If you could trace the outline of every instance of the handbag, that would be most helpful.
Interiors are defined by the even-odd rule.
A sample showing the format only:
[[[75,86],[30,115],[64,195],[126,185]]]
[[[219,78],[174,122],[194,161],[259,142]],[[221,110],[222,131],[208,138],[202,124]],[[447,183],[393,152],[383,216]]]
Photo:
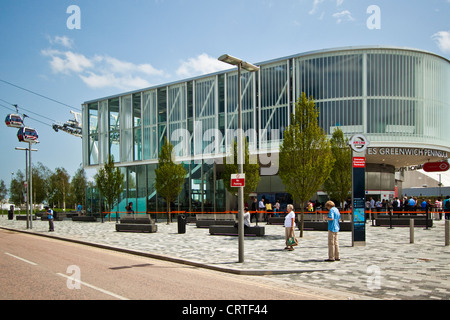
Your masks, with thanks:
[[[296,235],[292,235],[292,236],[288,238],[287,245],[290,246],[298,246],[298,241],[296,237],[294,236]]]

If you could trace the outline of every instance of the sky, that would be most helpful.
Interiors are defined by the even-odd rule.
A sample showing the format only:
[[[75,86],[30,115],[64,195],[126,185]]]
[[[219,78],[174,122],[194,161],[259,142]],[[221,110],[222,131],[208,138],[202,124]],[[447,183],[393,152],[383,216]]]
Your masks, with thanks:
[[[19,112],[29,115],[24,124],[38,130],[40,143],[34,147],[39,150],[31,155],[33,164],[40,162],[51,170],[62,166],[72,177],[82,162],[82,139],[62,132],[57,133],[50,127],[54,122],[63,123],[72,118],[71,110],[80,112],[83,102],[223,70],[230,68],[216,59],[226,53],[256,63],[310,51],[340,47],[374,45],[416,48],[435,53],[450,60],[450,0],[226,0],[0,0],[0,114],[4,117],[14,111],[14,104],[19,105]],[[0,128],[0,178],[9,187],[13,172],[25,169],[25,153],[14,148],[29,146],[17,140],[17,130],[2,124]],[[96,171],[88,170],[88,176],[93,176]]]

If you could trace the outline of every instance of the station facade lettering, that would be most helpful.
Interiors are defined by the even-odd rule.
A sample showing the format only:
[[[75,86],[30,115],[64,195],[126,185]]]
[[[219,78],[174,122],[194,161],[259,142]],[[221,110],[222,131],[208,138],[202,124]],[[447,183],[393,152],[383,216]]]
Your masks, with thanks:
[[[390,147],[374,147],[368,148],[367,155],[381,155],[404,156],[422,156],[437,157],[445,159],[449,158],[448,157],[448,152],[437,150],[421,148],[412,148]]]

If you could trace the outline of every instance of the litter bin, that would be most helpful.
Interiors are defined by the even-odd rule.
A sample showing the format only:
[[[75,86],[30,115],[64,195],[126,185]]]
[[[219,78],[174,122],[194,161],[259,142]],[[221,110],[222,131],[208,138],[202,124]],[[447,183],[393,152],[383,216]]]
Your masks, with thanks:
[[[179,234],[183,234],[186,233],[186,216],[182,214],[181,213],[178,217],[178,232]]]
[[[8,212],[8,220],[13,220],[14,218],[14,206],[12,205],[11,204],[10,209]]]

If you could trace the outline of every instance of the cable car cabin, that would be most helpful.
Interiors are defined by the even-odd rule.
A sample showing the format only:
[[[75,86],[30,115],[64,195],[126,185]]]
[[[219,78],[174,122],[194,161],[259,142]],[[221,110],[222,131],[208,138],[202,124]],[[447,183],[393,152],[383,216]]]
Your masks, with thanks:
[[[17,114],[10,114],[6,117],[5,122],[8,127],[19,128],[23,127],[23,120],[21,116]]]
[[[36,130],[28,127],[24,127],[20,128],[17,135],[20,142],[24,142],[39,143],[38,138],[38,134]]]

